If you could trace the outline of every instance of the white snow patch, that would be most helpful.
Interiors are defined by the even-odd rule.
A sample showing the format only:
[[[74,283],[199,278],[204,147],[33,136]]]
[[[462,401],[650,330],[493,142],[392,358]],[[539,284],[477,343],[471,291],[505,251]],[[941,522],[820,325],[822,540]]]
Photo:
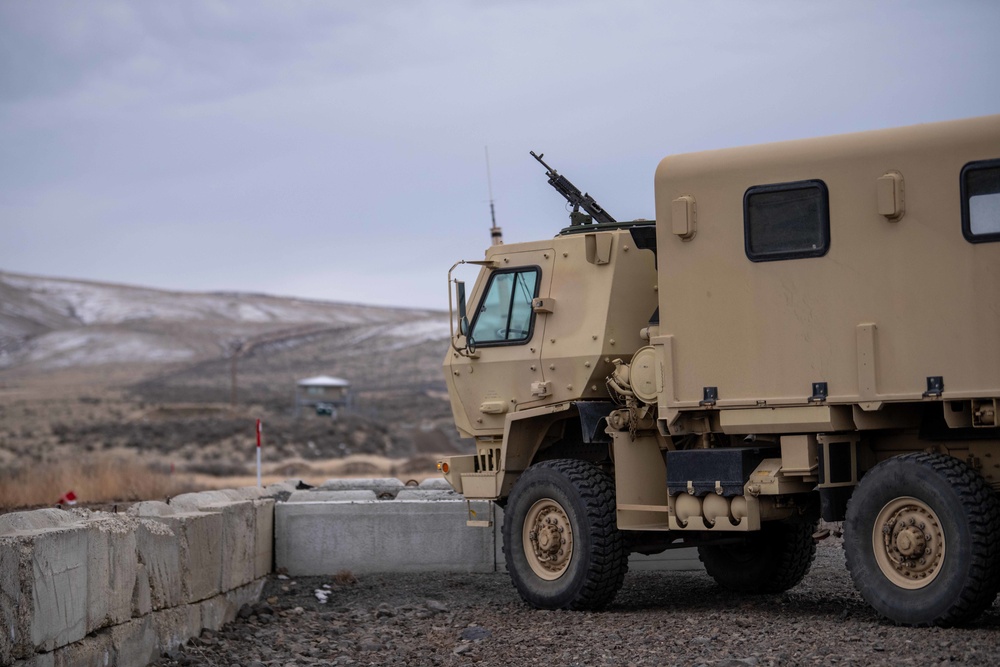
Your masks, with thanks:
[[[27,347],[27,352],[20,360],[38,363],[39,367],[52,369],[79,366],[91,366],[109,363],[152,362],[163,363],[189,360],[195,356],[194,351],[160,335],[131,332],[109,332],[78,329],[48,333],[31,340]]]

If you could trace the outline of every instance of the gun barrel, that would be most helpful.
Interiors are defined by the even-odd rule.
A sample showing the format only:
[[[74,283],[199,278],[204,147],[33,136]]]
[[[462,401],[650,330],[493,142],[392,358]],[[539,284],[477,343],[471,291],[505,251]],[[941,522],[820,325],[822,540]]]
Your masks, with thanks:
[[[599,223],[616,223],[615,219],[609,214],[588,194],[582,192],[565,177],[552,168],[543,160],[544,154],[537,154],[533,151],[529,151],[530,155],[546,168],[546,174],[549,178],[548,183],[562,195],[573,208],[574,213],[571,218],[576,215],[580,208],[584,209],[591,218]]]
[[[544,154],[537,154],[533,151],[529,151],[530,155],[533,157],[546,168],[547,171],[554,175],[557,175],[557,172],[553,169],[543,160]]]

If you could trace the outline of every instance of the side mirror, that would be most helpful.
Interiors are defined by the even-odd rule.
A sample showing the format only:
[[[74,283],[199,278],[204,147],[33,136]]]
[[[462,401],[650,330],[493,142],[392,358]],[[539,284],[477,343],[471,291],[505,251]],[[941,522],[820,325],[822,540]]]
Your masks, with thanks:
[[[458,306],[459,326],[459,330],[460,334],[467,337],[469,333],[469,323],[467,313],[465,286],[464,281],[455,281]]]

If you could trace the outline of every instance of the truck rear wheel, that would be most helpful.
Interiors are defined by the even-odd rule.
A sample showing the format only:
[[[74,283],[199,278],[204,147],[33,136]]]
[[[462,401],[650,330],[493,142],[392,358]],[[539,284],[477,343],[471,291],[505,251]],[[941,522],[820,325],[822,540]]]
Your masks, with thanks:
[[[846,514],[844,548],[848,567],[857,590],[879,614],[899,624],[917,626],[958,624],[972,620],[994,601],[1000,582],[1000,502],[983,478],[960,460],[941,454],[915,453],[884,460],[869,471],[853,493]]]
[[[504,553],[513,583],[524,600],[534,607],[548,609],[598,609],[610,603],[622,585],[627,568],[627,555],[622,534],[617,527],[614,483],[610,475],[594,464],[582,460],[556,459],[535,464],[523,473],[513,487],[506,506],[503,527]]]
[[[760,531],[751,533],[743,540],[736,544],[720,545],[704,545],[698,547],[699,557],[709,574],[721,587],[742,593],[776,593],[785,591],[797,585],[809,571],[816,552],[816,544],[812,537],[817,522],[799,519],[764,523]]]

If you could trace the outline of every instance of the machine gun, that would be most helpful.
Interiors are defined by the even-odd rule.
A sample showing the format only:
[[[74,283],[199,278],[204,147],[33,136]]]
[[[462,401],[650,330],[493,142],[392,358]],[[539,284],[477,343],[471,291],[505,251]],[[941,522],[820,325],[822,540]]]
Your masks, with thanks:
[[[543,161],[544,154],[537,154],[533,151],[528,152],[547,170],[548,182],[555,189],[572,205],[573,209],[570,215],[572,225],[588,224],[592,221],[599,223],[613,223],[618,222],[608,213],[587,193],[583,193],[565,177],[560,174]],[[580,208],[583,208],[586,214],[580,214]]]

